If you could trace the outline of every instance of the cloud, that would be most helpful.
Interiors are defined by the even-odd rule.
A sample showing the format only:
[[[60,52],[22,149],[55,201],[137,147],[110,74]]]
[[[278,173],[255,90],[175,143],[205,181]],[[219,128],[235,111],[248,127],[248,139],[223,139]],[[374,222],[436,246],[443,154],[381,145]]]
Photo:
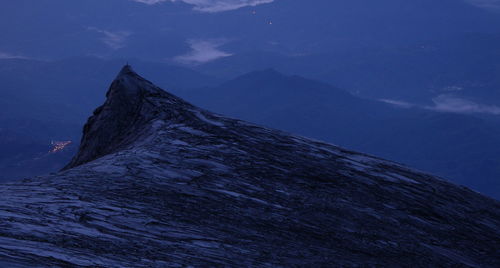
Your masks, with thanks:
[[[256,6],[262,4],[271,3],[275,0],[133,0],[133,1],[142,3],[152,5],[164,2],[183,2],[187,4],[193,5],[195,10],[202,12],[214,13],[233,10],[249,6]]]
[[[498,10],[500,10],[500,0],[465,0],[465,2],[469,3],[478,7],[489,9]]]
[[[126,46],[125,44],[128,38],[131,34],[130,32],[124,31],[114,31],[116,32],[108,31],[104,30],[93,27],[89,27],[88,30],[94,31],[102,34],[103,36],[100,40],[106,45],[110,48],[114,50],[120,49]]]
[[[380,99],[379,101],[399,107],[408,109],[415,107],[430,110],[442,112],[464,114],[485,114],[500,115],[500,106],[492,105],[488,105],[475,102],[449,94],[444,94],[436,97],[432,99],[433,105],[427,106],[422,106],[403,101],[398,100],[386,99]]]
[[[157,4],[162,2],[169,1],[171,0],[133,0],[133,1],[146,4],[151,5]]]
[[[411,108],[415,106],[415,105],[404,101],[389,99],[380,99],[379,101],[396,106],[403,108]]]
[[[29,59],[29,58],[24,56],[11,54],[10,53],[0,52],[0,59]]]
[[[500,107],[493,105],[487,105],[478,103],[451,95],[440,95],[432,100],[435,104],[424,108],[437,111],[467,114],[476,113],[491,114],[496,115],[500,115]]]
[[[232,54],[217,49],[226,42],[223,40],[197,40],[193,39],[187,41],[190,46],[192,50],[188,53],[184,55],[176,56],[173,60],[183,64],[193,65],[197,65],[205,63],[221,58],[225,57],[232,56]]]

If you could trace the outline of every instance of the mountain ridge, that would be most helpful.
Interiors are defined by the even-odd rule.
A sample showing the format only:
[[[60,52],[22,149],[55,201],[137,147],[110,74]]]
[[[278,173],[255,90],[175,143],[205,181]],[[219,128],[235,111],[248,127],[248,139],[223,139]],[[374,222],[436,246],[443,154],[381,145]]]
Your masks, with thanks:
[[[198,106],[218,113],[308,137],[334,143],[342,147],[363,152],[402,163],[448,179],[499,199],[500,184],[497,179],[500,173],[496,167],[500,145],[500,127],[495,121],[471,115],[440,112],[425,107],[400,107],[375,100],[361,98],[336,87],[310,79],[267,71],[256,71],[227,82],[217,87],[206,88],[179,93],[184,98]]]

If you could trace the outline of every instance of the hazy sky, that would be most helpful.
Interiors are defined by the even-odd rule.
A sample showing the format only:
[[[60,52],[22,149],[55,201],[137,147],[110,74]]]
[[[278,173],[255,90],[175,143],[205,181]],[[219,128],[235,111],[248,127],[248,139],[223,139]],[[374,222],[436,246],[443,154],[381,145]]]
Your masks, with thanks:
[[[484,8],[491,9],[499,9],[500,7],[500,0],[465,0],[465,1],[477,6]]]

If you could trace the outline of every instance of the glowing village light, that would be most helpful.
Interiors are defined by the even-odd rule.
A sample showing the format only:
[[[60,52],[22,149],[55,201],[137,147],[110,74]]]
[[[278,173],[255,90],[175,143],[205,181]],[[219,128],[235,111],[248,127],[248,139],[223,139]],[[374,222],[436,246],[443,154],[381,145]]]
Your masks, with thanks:
[[[52,141],[51,144],[54,147],[48,152],[51,153],[55,153],[59,152],[63,150],[73,142],[71,141]]]

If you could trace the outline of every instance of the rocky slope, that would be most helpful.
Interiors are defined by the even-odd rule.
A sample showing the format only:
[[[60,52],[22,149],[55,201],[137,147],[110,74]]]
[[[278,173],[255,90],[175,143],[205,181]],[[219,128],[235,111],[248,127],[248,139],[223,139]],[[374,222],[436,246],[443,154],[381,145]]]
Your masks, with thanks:
[[[214,88],[206,88],[179,93],[182,97],[196,105],[218,113],[328,142],[333,142],[342,147],[397,161],[448,179],[455,183],[467,186],[476,191],[500,200],[500,170],[499,166],[500,144],[500,124],[472,114],[466,115],[434,111],[417,107],[409,108],[361,98],[348,94],[342,90],[323,83],[296,76],[288,76],[273,70],[263,70],[247,74]]]
[[[187,265],[200,266],[410,266],[499,267],[500,207],[499,202],[432,176],[377,158],[349,151],[332,145],[226,118],[195,107],[151,84],[126,65],[111,86],[105,104],[97,109],[84,128],[84,136],[78,153],[64,171],[48,176],[0,186],[0,266],[28,266],[179,267]]]

